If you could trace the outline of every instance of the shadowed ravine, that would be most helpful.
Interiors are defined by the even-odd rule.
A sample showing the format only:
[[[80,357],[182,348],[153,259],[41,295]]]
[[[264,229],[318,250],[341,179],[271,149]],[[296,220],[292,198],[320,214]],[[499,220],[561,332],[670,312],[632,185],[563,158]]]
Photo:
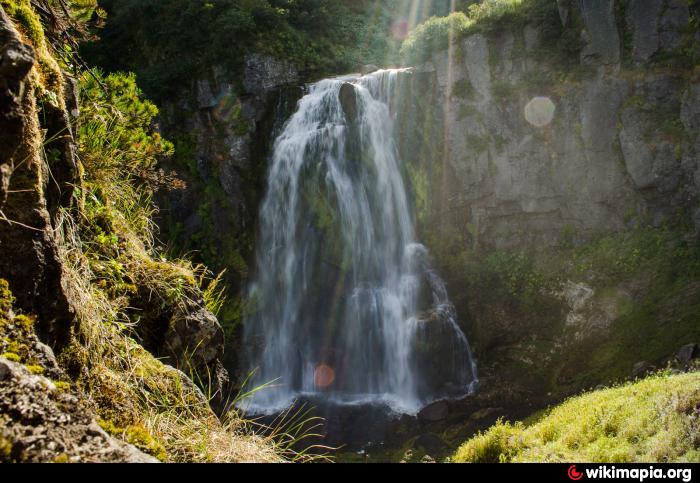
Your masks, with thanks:
[[[249,294],[254,310],[246,322],[245,345],[248,351],[247,367],[254,372],[252,386],[273,382],[274,386],[258,392],[245,404],[252,413],[272,413],[288,407],[295,399],[311,397],[335,404],[380,403],[399,413],[413,414],[435,399],[463,396],[473,391],[477,380],[476,369],[466,337],[456,323],[456,314],[440,276],[431,268],[428,252],[416,239],[411,203],[408,198],[401,163],[396,153],[391,105],[398,70],[384,70],[364,77],[352,76],[327,79],[312,85],[274,143],[266,195],[261,208],[257,269]]]

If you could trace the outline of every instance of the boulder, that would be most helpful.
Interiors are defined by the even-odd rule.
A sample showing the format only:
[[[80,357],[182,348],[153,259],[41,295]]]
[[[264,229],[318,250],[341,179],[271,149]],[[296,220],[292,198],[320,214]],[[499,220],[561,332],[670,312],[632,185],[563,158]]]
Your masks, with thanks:
[[[380,69],[376,65],[370,64],[365,64],[361,66],[360,67],[360,73],[363,75],[367,75],[376,71]]]
[[[449,411],[449,407],[446,401],[439,401],[432,403],[422,409],[417,415],[419,420],[430,422],[434,422],[441,421],[447,418]]]
[[[632,370],[632,377],[644,377],[647,373],[652,372],[656,369],[654,366],[644,361],[641,361],[634,364]]]
[[[95,416],[81,400],[70,392],[64,392],[46,377],[32,374],[22,365],[0,357],[0,419],[4,421],[0,429],[0,441],[10,445],[10,452],[0,454],[0,462],[54,462],[58,461],[77,462],[112,462],[155,463],[157,459],[142,452],[133,446],[110,436],[97,424]],[[13,416],[6,420],[1,418],[8,414]]]
[[[352,123],[356,120],[358,112],[357,111],[357,96],[355,88],[352,84],[346,82],[341,85],[339,92],[339,96],[341,105],[348,121]]]
[[[687,363],[694,359],[700,357],[700,347],[696,343],[691,343],[685,345],[680,348],[676,354],[675,358],[679,361],[683,363]]]

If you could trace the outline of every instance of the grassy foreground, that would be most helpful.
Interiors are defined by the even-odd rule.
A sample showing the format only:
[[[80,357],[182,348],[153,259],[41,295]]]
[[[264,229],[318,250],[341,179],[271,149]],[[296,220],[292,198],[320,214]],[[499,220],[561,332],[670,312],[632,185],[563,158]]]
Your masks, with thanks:
[[[462,445],[450,460],[458,462],[700,462],[700,371],[676,375],[660,373],[643,380],[616,387],[596,391],[575,397],[552,409],[538,421],[528,427],[523,423],[499,422],[487,431],[476,436]]]

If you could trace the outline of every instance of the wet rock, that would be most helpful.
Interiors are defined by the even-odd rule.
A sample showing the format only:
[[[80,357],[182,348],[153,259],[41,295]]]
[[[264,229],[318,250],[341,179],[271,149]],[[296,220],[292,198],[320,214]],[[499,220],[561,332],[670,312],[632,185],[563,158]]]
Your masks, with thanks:
[[[683,363],[687,363],[696,358],[700,357],[700,347],[696,343],[693,343],[682,346],[676,354],[675,358],[679,361]]]
[[[445,442],[438,436],[431,433],[419,435],[414,444],[414,448],[422,448],[426,453],[433,454],[437,454],[441,453],[445,451],[447,446]]]
[[[340,101],[344,112],[349,122],[354,122],[357,117],[357,97],[355,87],[349,83],[343,83],[340,88],[339,93]]]
[[[421,410],[418,414],[418,419],[424,421],[431,422],[435,422],[440,421],[446,419],[449,413],[449,407],[446,401],[437,401],[427,406]]]
[[[659,46],[661,51],[668,52],[680,47],[689,25],[690,17],[689,5],[687,0],[668,0],[665,10],[660,20],[659,30]]]
[[[196,84],[197,98],[198,105],[199,109],[204,109],[211,108],[215,107],[218,103],[218,101],[212,90],[211,84],[208,80],[204,79],[205,80],[198,80]]]
[[[615,0],[578,0],[580,10],[585,26],[585,32],[584,39],[587,44],[581,54],[581,63],[592,65],[611,65],[620,63],[620,39],[615,16]]]
[[[566,27],[569,26],[571,15],[571,0],[557,0],[557,5],[562,26]]]
[[[379,70],[379,67],[373,64],[365,64],[360,67],[360,71],[361,75],[367,75],[376,71]]]
[[[463,48],[465,55],[465,63],[469,80],[474,88],[483,99],[489,99],[491,96],[491,73],[489,47],[486,37],[480,34],[476,34],[469,37],[464,41]]]
[[[626,20],[628,27],[632,32],[632,55],[636,61],[646,62],[659,50],[659,31],[658,26],[660,14],[664,4],[664,0],[632,0],[627,7]]]

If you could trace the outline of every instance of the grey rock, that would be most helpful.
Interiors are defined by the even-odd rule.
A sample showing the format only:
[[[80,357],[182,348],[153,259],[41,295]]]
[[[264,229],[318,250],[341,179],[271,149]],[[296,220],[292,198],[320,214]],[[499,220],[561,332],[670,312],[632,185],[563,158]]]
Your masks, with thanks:
[[[539,47],[540,43],[540,31],[538,27],[533,25],[526,25],[523,31],[523,35],[525,43],[525,47],[527,52],[531,52]]]
[[[168,328],[164,335],[164,351],[174,360],[187,363],[181,367],[190,365],[194,368],[199,368],[213,363],[222,356],[223,352],[224,335],[223,330],[215,316],[200,304],[191,304],[186,310],[178,310],[172,317]]]
[[[632,377],[642,377],[646,375],[646,374],[655,370],[655,367],[644,361],[641,361],[634,364],[632,370]]]
[[[214,94],[209,80],[201,79],[196,82],[196,87],[198,107],[200,109],[204,109],[211,108],[215,107],[218,103],[216,96]]]
[[[0,357],[0,418],[3,422],[0,432],[0,437],[12,444],[12,455],[19,454],[24,462],[54,462],[60,457],[66,457],[72,462],[113,462],[154,463],[159,461],[136,448],[109,435],[96,423],[95,417],[81,400],[74,394],[67,394],[57,390],[54,384],[48,379],[42,376],[30,374],[24,366]]]
[[[587,43],[581,54],[583,63],[597,65],[609,65],[620,64],[620,39],[615,16],[615,0],[578,0],[579,6],[586,30],[585,39]]]
[[[463,47],[465,55],[465,64],[469,80],[476,91],[485,99],[490,99],[491,95],[491,79],[489,49],[487,38],[480,34],[469,36],[464,42]]]
[[[557,5],[562,26],[567,27],[569,26],[571,15],[571,0],[557,0]]]
[[[696,358],[700,357],[700,347],[694,343],[684,345],[684,346],[679,349],[675,356],[677,360],[683,363],[687,363]]]
[[[379,67],[373,64],[365,64],[360,67],[360,71],[361,75],[366,75],[374,72],[380,69],[379,68]]]
[[[440,421],[446,419],[449,413],[449,407],[446,401],[437,401],[427,406],[420,411],[417,416],[419,420],[431,422],[435,422]]]
[[[672,51],[680,46],[689,24],[690,18],[689,6],[687,0],[667,0],[667,5],[660,21],[659,46],[661,51]]]
[[[251,54],[246,57],[245,64],[243,85],[247,92],[257,94],[278,87],[298,82],[299,78],[299,74],[296,68],[292,63],[265,55],[259,54]]]
[[[340,88],[339,93],[340,103],[349,122],[354,122],[357,116],[357,101],[355,87],[349,83],[343,83]]]
[[[626,19],[628,27],[632,32],[633,36],[632,49],[633,58],[637,61],[644,62],[648,61],[659,49],[659,29],[658,27],[660,15],[664,4],[664,0],[631,0],[627,7]]]

